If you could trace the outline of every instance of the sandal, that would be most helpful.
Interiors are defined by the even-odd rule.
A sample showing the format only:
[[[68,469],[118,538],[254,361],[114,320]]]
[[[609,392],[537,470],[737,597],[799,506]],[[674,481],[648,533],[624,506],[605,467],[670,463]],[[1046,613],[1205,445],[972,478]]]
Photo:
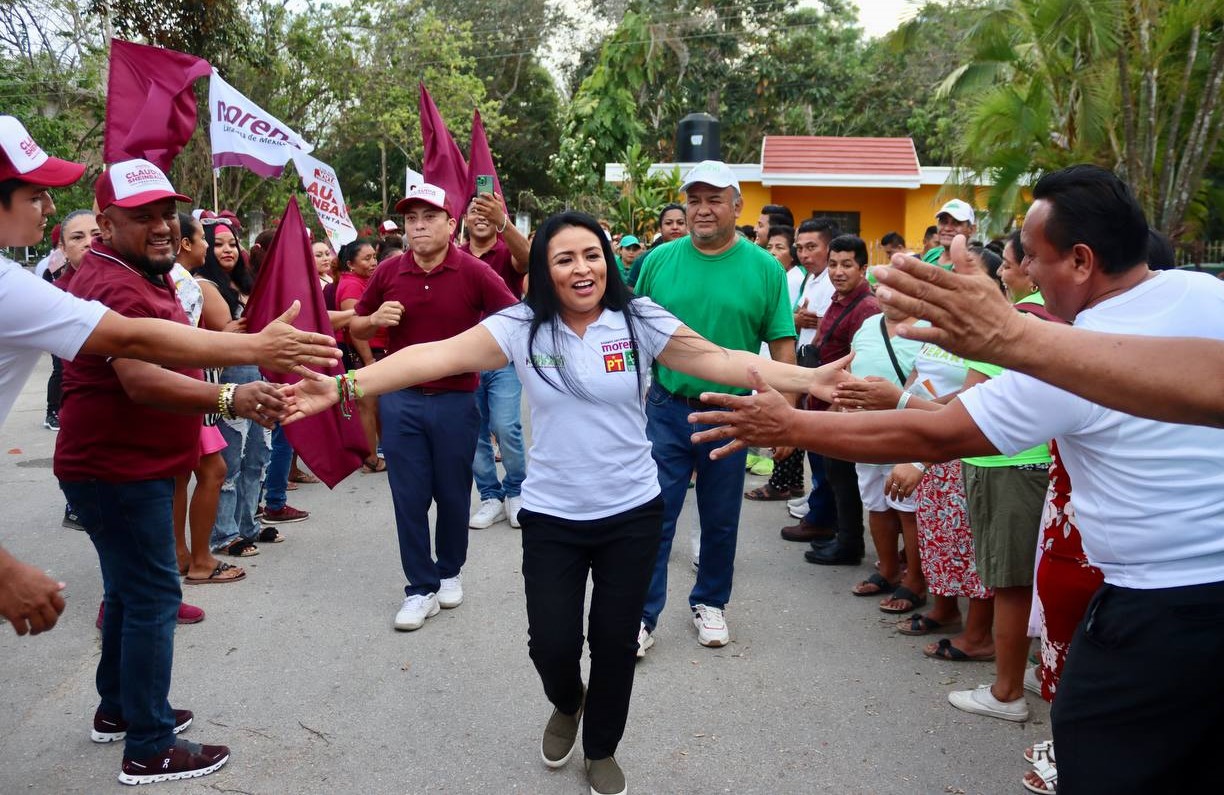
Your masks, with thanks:
[[[265,526],[261,531],[258,537],[258,541],[265,543],[281,543],[285,541],[285,537],[280,534],[276,527]]]
[[[206,577],[202,578],[184,577],[183,583],[194,585],[227,583],[240,581],[246,577],[245,571],[241,568],[228,563],[219,561],[212,573]]]
[[[1037,776],[1041,782],[1040,786],[1030,783],[1028,775],[1022,777],[1022,784],[1028,791],[1042,795],[1055,795],[1057,791],[1057,769],[1050,761],[1036,762],[1031,772]]]
[[[917,594],[903,585],[898,585],[892,593],[891,597],[882,601],[879,607],[880,611],[885,613],[896,614],[906,613],[924,606],[927,602],[927,594]],[[884,603],[897,601],[908,602],[908,606],[903,608],[887,607]]]
[[[221,551],[225,554],[234,557],[251,557],[259,554],[258,547],[252,542],[248,540],[240,538],[230,544]]]
[[[951,644],[951,640],[947,638],[941,638],[934,649],[924,649],[923,654],[928,657],[947,661],[960,662],[980,661],[985,662],[995,660],[995,654],[979,655],[970,655]]]
[[[767,483],[766,485],[744,492],[744,497],[749,500],[760,501],[778,501],[791,499],[794,496],[790,490],[780,490],[776,489]]]
[[[386,471],[386,464],[383,459],[376,457],[372,459],[373,463],[368,459],[362,462],[362,473],[367,474],[380,473]]]
[[[1053,740],[1046,740],[1035,744],[1026,749],[1023,755],[1025,760],[1032,764],[1036,764],[1042,761],[1047,761],[1054,765],[1056,760],[1054,750],[1054,745]]]
[[[939,622],[925,615],[916,613],[897,623],[896,628],[899,633],[910,636],[918,636],[936,633],[951,633],[960,631],[962,623],[959,618],[953,622]]]
[[[878,573],[874,573],[865,580],[860,582],[851,588],[851,593],[856,596],[875,596],[887,593],[893,593],[899,586],[890,582]],[[864,590],[865,587],[874,587],[874,590]]]
[[[293,483],[304,484],[317,484],[321,482],[319,478],[309,473],[301,471],[295,471],[289,476],[289,481]]]

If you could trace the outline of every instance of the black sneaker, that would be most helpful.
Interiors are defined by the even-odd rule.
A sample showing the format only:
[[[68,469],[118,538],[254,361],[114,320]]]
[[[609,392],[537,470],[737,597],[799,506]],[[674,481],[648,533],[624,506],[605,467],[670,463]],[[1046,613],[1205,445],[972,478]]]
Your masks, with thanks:
[[[60,431],[60,425],[57,411],[48,410],[45,417],[43,425],[44,428],[53,431]]]
[[[96,743],[108,743],[123,740],[126,736],[128,724],[124,719],[107,716],[99,710],[95,712],[91,734],[91,740]],[[188,710],[173,710],[175,725],[173,730],[174,734],[178,734],[187,729],[193,721],[193,713]]]
[[[230,752],[227,746],[201,745],[177,738],[174,745],[161,754],[141,760],[124,759],[118,779],[120,783],[134,785],[200,777],[210,774],[221,768],[229,760]]]
[[[71,507],[70,505],[66,505],[62,526],[65,528],[80,531],[86,531],[84,525],[79,521],[79,517]]]

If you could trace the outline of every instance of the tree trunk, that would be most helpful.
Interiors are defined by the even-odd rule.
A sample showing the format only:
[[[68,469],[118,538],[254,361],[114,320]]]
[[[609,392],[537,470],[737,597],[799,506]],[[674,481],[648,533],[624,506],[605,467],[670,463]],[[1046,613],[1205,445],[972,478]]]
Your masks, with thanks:
[[[1216,111],[1224,81],[1224,38],[1217,45],[1213,54],[1203,91],[1203,98],[1183,150],[1170,208],[1165,223],[1165,228],[1174,229],[1180,226],[1196,185],[1192,175],[1200,175],[1212,153],[1207,147],[1208,141],[1213,137]]]
[[[1165,137],[1165,146],[1164,161],[1158,177],[1159,185],[1156,201],[1156,213],[1152,216],[1159,228],[1164,229],[1167,225],[1169,206],[1169,198],[1173,187],[1175,172],[1175,155],[1182,116],[1189,91],[1193,69],[1196,60],[1201,28],[1197,23],[1192,29],[1183,77],[1173,113],[1170,118]]]

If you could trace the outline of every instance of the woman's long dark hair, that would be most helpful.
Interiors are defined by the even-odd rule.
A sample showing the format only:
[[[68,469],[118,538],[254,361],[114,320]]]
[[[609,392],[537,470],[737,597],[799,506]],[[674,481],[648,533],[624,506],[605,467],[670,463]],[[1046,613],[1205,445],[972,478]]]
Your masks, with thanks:
[[[241,244],[236,231],[227,223],[203,223],[205,238],[208,244],[204,264],[194,273],[214,283],[225,300],[230,311],[231,318],[237,318],[240,309],[239,290],[243,294],[249,295],[253,287],[253,280],[242,254]],[[239,256],[232,270],[227,273],[220,265],[214,252],[216,228],[224,225],[234,236],[239,249]],[[231,281],[238,287],[237,291],[231,285]]]
[[[596,400],[572,375],[564,362],[557,368],[563,385],[556,383],[538,363],[534,353],[535,340],[542,326],[550,329],[553,353],[562,350],[561,303],[551,276],[548,255],[549,241],[564,228],[575,227],[588,230],[599,241],[606,265],[605,291],[600,303],[602,307],[623,313],[635,360],[639,395],[643,393],[644,379],[635,330],[635,322],[647,322],[634,304],[636,297],[620,276],[610,242],[595,218],[580,212],[562,212],[547,219],[536,233],[530,250],[527,291],[524,301],[532,311],[528,341],[528,357],[533,370],[548,384],[559,391],[566,391],[587,401]]]

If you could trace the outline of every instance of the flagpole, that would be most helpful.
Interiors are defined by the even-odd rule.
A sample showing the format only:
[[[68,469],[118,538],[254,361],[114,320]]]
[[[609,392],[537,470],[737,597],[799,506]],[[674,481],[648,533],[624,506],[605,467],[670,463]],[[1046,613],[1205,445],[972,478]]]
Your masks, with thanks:
[[[214,209],[214,213],[219,213],[218,182],[218,169],[212,168],[212,175],[213,199]]]

